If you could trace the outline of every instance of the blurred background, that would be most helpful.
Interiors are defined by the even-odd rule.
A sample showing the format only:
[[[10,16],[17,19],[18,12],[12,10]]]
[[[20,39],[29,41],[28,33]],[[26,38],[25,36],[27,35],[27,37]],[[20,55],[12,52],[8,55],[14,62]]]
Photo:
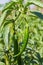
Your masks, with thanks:
[[[11,0],[0,0],[0,4],[4,4],[10,1]]]
[[[2,10],[6,3],[10,2],[12,0],[0,0],[0,10]],[[36,6],[32,4],[31,6],[30,4],[30,9],[33,10],[38,10],[42,13],[43,13],[43,9],[39,8]],[[23,0],[26,2],[28,0]],[[43,3],[43,0],[39,0],[42,1]]]

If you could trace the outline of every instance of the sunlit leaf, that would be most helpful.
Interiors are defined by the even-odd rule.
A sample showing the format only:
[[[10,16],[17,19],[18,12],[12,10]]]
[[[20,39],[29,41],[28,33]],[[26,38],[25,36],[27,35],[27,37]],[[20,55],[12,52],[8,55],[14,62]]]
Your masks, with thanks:
[[[5,45],[5,46],[8,50],[9,45],[9,41],[11,40],[9,40],[10,34],[10,28],[12,25],[11,23],[9,26],[9,24],[5,26],[3,34],[3,38]]]
[[[43,3],[40,1],[33,0],[35,1],[31,0],[29,2],[28,0],[26,6],[31,5],[29,4],[34,4],[38,6],[43,8]]]
[[[7,3],[5,7],[2,12],[3,12],[7,9],[11,8],[13,4],[14,6],[15,3],[11,1],[12,2]]]
[[[7,11],[8,10],[4,11],[5,12],[1,15],[0,20],[0,27],[2,25],[6,17]]]

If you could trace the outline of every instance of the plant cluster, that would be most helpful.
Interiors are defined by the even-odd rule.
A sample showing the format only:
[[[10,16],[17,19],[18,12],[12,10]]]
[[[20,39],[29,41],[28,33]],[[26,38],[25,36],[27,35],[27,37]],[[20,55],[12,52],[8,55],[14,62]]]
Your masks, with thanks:
[[[43,8],[43,3],[39,1],[35,0],[34,1],[32,0],[28,1],[30,0],[27,0],[25,3],[24,0],[11,0],[11,2],[7,3],[2,11],[2,14],[0,18],[0,65],[43,65],[43,51],[42,53],[43,47],[43,14],[41,14],[41,13],[37,11],[33,11],[29,10],[29,6],[32,4],[33,4],[39,7]]]

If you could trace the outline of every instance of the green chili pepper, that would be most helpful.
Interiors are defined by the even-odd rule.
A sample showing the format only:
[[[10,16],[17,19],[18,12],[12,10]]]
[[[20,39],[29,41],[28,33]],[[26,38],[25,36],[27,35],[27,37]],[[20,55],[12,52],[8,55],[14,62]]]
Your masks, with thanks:
[[[22,54],[26,47],[28,42],[29,33],[28,29],[29,31],[29,28],[26,28],[25,30],[23,42],[22,50],[16,55],[13,57],[17,57]]]

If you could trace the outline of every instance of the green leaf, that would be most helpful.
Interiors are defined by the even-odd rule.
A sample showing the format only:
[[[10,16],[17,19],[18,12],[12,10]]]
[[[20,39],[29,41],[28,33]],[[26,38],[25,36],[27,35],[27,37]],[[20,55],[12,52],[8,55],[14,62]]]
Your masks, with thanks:
[[[22,0],[12,0],[13,2],[17,2],[22,3],[24,1]]]
[[[10,0],[14,2],[19,2],[19,0]]]
[[[5,20],[7,14],[7,10],[5,11],[4,11],[0,18],[0,28]]]
[[[31,4],[37,5],[38,6],[42,8],[43,8],[43,3],[41,1],[31,0],[29,2],[28,0],[26,6],[30,5]]]
[[[0,42],[0,51],[3,51],[3,46]]]
[[[13,4],[14,6],[15,3],[11,1],[12,2],[7,3],[4,8],[2,12],[4,12],[6,10],[11,8]]]
[[[36,56],[37,57],[39,61],[41,61],[41,57],[39,53],[37,51]]]
[[[5,10],[2,14],[0,18],[0,31],[2,32],[3,29],[5,25],[8,25],[6,24],[10,23],[10,21],[6,21],[7,16],[11,13],[12,10]]]
[[[6,65],[2,62],[0,62],[0,65]]]
[[[37,16],[41,19],[43,19],[43,14],[39,13],[41,12],[34,11],[36,12],[32,11],[34,12],[31,11],[31,13],[35,14]]]
[[[2,36],[3,24],[5,21],[7,15],[7,11],[8,10],[4,11],[0,18],[0,39]]]
[[[8,50],[9,46],[9,42],[10,32],[10,26],[13,24],[9,24],[5,26],[4,29],[3,34],[3,38],[5,45],[5,46]]]

